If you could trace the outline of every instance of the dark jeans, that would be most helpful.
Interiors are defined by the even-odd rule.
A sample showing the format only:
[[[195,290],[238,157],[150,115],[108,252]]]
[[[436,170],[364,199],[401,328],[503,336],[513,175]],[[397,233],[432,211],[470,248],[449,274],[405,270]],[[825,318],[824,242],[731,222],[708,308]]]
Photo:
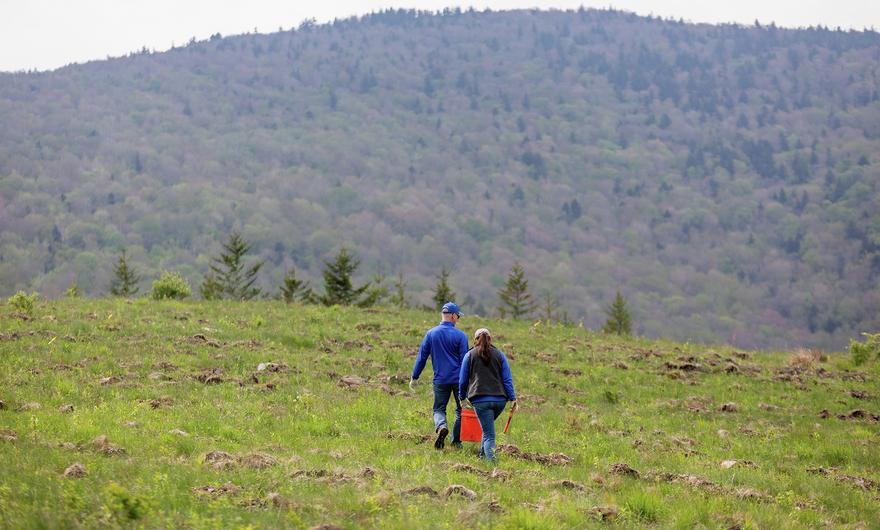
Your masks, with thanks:
[[[506,401],[490,401],[484,402],[472,403],[483,433],[480,454],[480,458],[495,462],[495,457],[494,451],[496,446],[495,435],[495,420],[500,416],[506,405]]]
[[[448,426],[446,412],[447,405],[451,396],[455,398],[456,407],[455,410],[455,419],[452,431],[452,444],[458,444],[462,441],[460,440],[461,422],[461,404],[458,395],[459,385],[455,384],[433,384],[434,395],[433,414],[436,433],[443,426]]]

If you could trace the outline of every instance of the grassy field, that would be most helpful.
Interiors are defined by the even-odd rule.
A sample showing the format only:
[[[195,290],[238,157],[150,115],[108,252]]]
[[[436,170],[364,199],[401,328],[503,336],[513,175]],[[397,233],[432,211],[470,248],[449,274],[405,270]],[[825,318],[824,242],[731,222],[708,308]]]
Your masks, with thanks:
[[[521,404],[508,435],[498,434],[501,451],[497,469],[476,460],[476,443],[437,452],[432,445],[430,367],[412,394],[406,386],[421,336],[440,319],[427,312],[287,306],[277,302],[228,303],[103,300],[40,301],[31,319],[0,304],[0,525],[6,528],[144,527],[148,528],[339,527],[659,528],[880,528],[880,377],[876,360],[855,370],[847,354],[737,352],[728,348],[608,337],[578,328],[465,317],[459,325],[466,333],[487,325],[509,358]]]

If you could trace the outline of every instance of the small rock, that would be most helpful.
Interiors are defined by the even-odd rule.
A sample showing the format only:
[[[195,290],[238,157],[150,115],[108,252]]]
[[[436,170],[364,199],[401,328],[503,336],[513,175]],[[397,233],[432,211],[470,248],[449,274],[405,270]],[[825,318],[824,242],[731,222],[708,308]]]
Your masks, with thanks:
[[[65,404],[60,406],[58,410],[59,410],[60,413],[70,413],[74,412],[74,405],[70,404]]]
[[[131,428],[138,427],[139,425],[139,423],[135,421],[126,421],[124,425]]]
[[[719,429],[717,432],[717,435],[721,438],[725,438],[729,437],[729,433],[728,431],[723,429]]]
[[[169,431],[169,435],[170,434],[178,435],[184,437],[188,437],[189,433],[180,429],[173,429]]]
[[[731,402],[729,402],[721,405],[719,409],[722,412],[737,412],[738,408],[736,404]]]
[[[40,403],[36,402],[30,402],[21,406],[18,410],[21,411],[33,411],[42,409],[42,405]]]
[[[104,377],[99,380],[99,384],[104,385],[104,386],[119,383],[122,379],[116,376],[107,376],[109,377]]]
[[[475,500],[477,497],[476,493],[462,485],[450,485],[444,490],[443,495],[448,498],[453,495],[459,495],[469,500]]]
[[[775,405],[763,403],[758,403],[757,406],[759,409],[771,411],[779,410],[779,407]]]
[[[338,385],[345,388],[355,388],[360,386],[366,383],[365,379],[361,377],[352,375],[350,376],[345,376],[340,379]]]
[[[737,461],[735,460],[726,460],[721,462],[721,467],[725,469],[729,469],[737,465]]]
[[[65,469],[63,476],[65,478],[81,478],[86,476],[87,474],[85,467],[79,463],[74,463]]]

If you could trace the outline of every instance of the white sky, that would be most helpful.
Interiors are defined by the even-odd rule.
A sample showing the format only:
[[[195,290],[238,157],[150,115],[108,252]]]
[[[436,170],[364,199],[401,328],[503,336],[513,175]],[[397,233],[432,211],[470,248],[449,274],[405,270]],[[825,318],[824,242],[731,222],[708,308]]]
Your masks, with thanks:
[[[200,40],[218,32],[225,36],[255,30],[266,33],[298,25],[303,19],[314,18],[319,22],[367,13],[390,7],[401,7],[434,10],[455,6],[493,9],[540,8],[614,7],[644,15],[651,14],[700,22],[737,22],[749,25],[757,19],[763,24],[771,22],[788,27],[816,25],[859,29],[870,28],[880,29],[880,1],[876,0],[505,0],[475,0],[467,3],[454,0],[333,0],[322,2],[306,2],[290,0],[0,0],[0,71],[48,70],[72,63],[123,55],[143,47],[160,51],[186,43],[192,36]]]

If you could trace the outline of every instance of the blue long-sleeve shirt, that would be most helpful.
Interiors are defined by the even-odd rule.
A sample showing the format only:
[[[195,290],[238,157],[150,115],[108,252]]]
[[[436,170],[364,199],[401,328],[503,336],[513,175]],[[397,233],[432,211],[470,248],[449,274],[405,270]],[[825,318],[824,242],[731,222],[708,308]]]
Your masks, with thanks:
[[[426,365],[427,359],[431,357],[434,376],[432,381],[436,384],[457,384],[461,365],[461,361],[468,351],[468,338],[464,332],[456,328],[453,322],[444,321],[427,332],[421,344],[412,374],[412,379],[417,381]]]
[[[499,351],[502,365],[502,381],[506,396],[477,396],[470,402],[475,403],[493,401],[515,401],[516,397],[511,372],[508,361],[504,353]],[[459,376],[459,397],[462,401],[467,398],[467,394],[470,376],[470,357],[471,353],[466,353],[462,361]]]

